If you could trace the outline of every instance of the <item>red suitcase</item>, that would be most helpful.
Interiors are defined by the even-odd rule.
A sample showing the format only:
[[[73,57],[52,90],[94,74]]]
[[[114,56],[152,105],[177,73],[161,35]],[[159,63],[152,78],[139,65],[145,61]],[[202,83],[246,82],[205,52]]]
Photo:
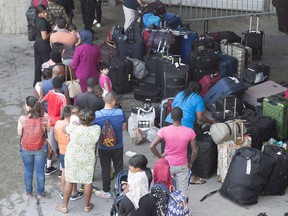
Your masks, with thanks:
[[[219,72],[217,70],[217,72],[213,74],[209,74],[202,77],[199,81],[200,85],[201,85],[202,89],[200,93],[201,96],[203,97],[214,84],[221,79],[221,76]]]

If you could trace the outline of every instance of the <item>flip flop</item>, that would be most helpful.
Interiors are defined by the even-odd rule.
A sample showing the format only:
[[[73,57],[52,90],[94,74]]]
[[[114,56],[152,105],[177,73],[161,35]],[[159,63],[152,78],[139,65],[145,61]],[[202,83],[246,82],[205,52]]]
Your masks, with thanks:
[[[63,213],[68,213],[68,209],[63,207],[61,206],[63,205],[58,205],[60,206],[56,206],[55,210]]]
[[[90,203],[89,206],[84,208],[85,213],[86,212],[90,212],[94,207],[94,204],[92,203]]]
[[[199,180],[195,182],[191,181],[190,184],[194,184],[198,185],[201,184],[205,184],[206,182],[207,181],[201,178],[199,178]]]

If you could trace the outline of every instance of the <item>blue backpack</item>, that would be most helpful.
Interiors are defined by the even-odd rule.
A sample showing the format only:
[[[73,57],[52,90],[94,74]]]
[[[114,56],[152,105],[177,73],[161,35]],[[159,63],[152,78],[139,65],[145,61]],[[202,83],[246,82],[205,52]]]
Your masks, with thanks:
[[[178,190],[176,190],[172,192],[171,191],[168,203],[168,207],[166,216],[191,216],[190,211],[186,202],[186,198],[182,192]]]

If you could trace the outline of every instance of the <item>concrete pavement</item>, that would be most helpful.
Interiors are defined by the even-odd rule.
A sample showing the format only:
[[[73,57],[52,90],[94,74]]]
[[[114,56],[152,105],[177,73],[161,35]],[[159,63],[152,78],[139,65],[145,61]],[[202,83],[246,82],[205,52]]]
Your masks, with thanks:
[[[48,197],[37,202],[36,199],[28,199],[24,194],[23,165],[19,152],[19,138],[16,133],[17,121],[18,117],[24,112],[24,101],[27,96],[33,94],[32,87],[34,70],[33,43],[27,41],[27,35],[0,35],[0,59],[1,63],[0,78],[1,85],[0,98],[0,138],[1,136],[0,149],[1,154],[0,161],[0,216],[14,216],[18,215],[29,216],[40,215],[38,216],[63,215],[54,210],[56,205],[60,204],[61,200],[58,194],[60,187],[60,181],[55,174],[51,175],[46,178],[46,189],[48,193]],[[288,200],[288,195],[259,197],[258,204],[250,206],[239,206],[220,196],[220,194],[216,194],[206,200],[202,203],[198,201],[206,194],[216,189],[220,188],[221,184],[217,182],[214,175],[203,185],[189,185],[190,201],[189,205],[193,216],[255,216],[261,212],[266,212],[268,216],[283,216],[288,210],[287,204]],[[264,29],[266,34],[265,38],[264,53],[262,62],[271,67],[271,79],[278,81],[288,80],[288,52],[287,48],[288,43],[287,36],[277,30],[277,19],[273,16],[260,19],[260,29]],[[112,205],[112,200],[101,199],[92,194],[92,201],[96,207],[89,213],[84,213],[84,200],[69,201],[69,215],[109,215],[110,209]],[[99,38],[95,43],[101,44],[104,40],[110,27],[117,24],[123,25],[123,14],[121,4],[115,7],[104,6],[102,28],[96,29],[96,33]],[[228,19],[209,22],[211,27],[210,31],[223,30],[232,30],[239,34],[247,30],[249,22],[247,18],[236,18],[228,20]],[[145,154],[149,160],[149,166],[152,167],[156,159],[149,151],[149,143],[147,142],[137,146],[133,146],[127,133],[125,131],[125,145],[124,152],[129,150],[135,152]],[[99,162],[97,165],[94,185],[101,188],[101,180]],[[203,22],[190,23],[191,28],[199,33],[203,31]],[[78,15],[74,21],[81,30],[82,26],[82,18]],[[124,155],[124,162],[126,168],[127,166],[128,157]]]

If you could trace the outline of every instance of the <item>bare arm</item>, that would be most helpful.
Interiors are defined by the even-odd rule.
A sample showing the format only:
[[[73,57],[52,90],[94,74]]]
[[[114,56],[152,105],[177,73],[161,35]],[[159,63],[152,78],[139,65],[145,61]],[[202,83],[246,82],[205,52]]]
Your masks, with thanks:
[[[205,114],[203,113],[205,112],[196,112],[197,119],[202,122],[209,124],[213,124],[215,122],[212,120],[207,118]]]
[[[108,93],[109,91],[108,83],[106,81],[104,84],[104,88]]]
[[[193,163],[197,157],[198,151],[197,142],[196,144],[196,140],[194,137],[194,139],[190,141],[190,145],[192,150],[192,152],[189,163],[190,164],[190,168],[192,168]]]
[[[23,130],[23,126],[21,122],[19,121],[18,120],[17,131],[18,135],[21,136],[22,136]]]
[[[157,135],[151,143],[150,146],[150,150],[156,157],[161,158],[162,158],[162,156],[158,151],[156,147],[161,141],[162,139]]]
[[[122,131],[125,131],[126,129],[126,123],[123,123],[122,126]]]

